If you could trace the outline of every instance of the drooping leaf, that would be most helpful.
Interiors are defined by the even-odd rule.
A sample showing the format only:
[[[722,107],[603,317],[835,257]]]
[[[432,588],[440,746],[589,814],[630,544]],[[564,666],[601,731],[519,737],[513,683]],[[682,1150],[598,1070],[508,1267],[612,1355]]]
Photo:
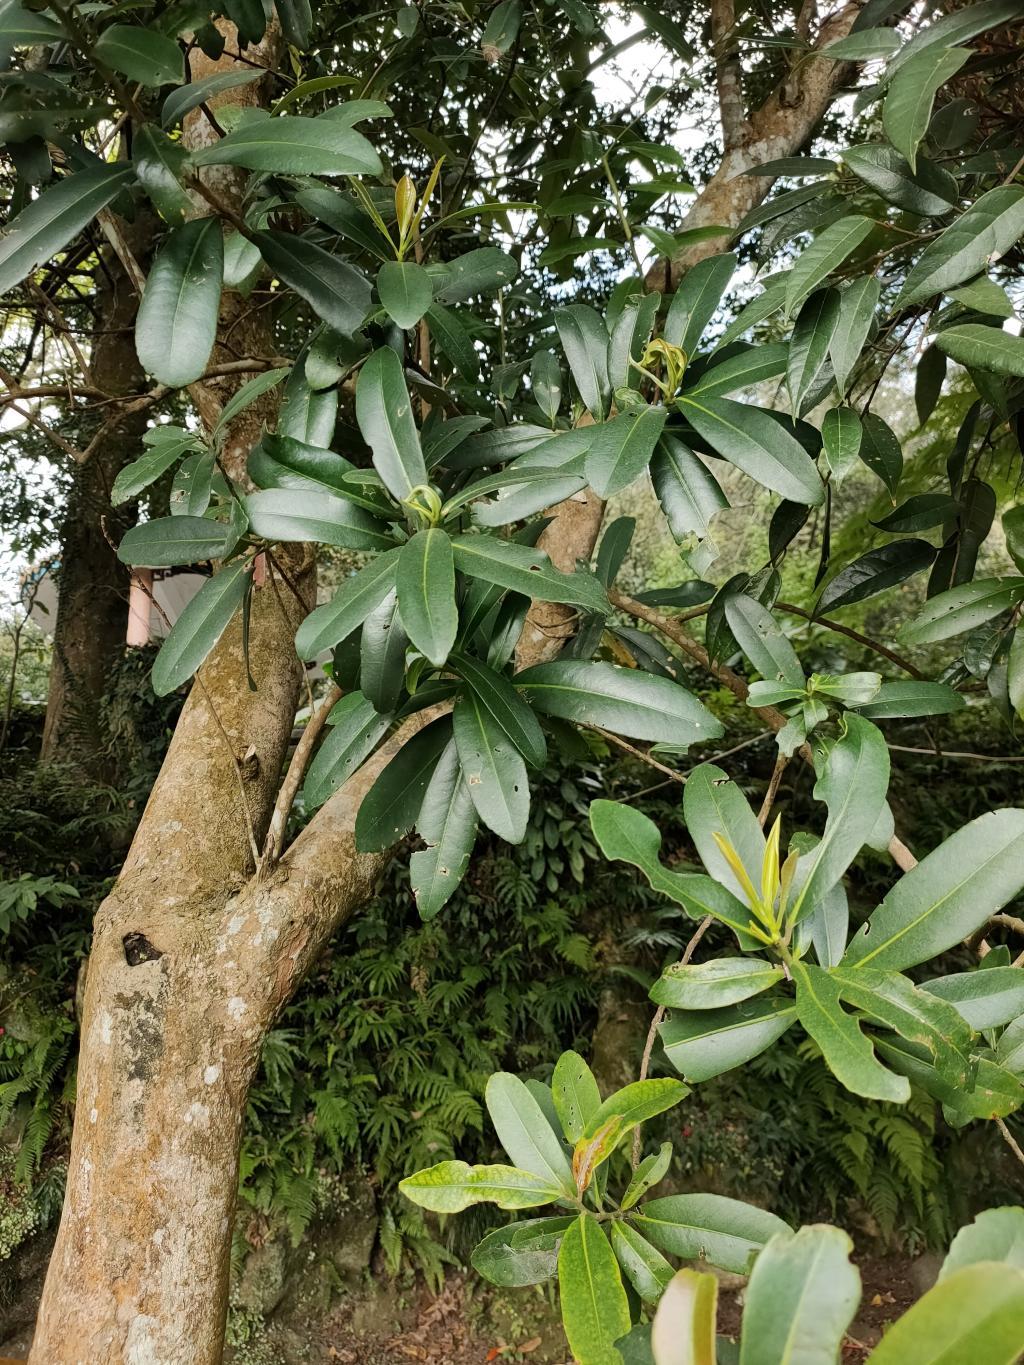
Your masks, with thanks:
[[[959,506],[957,501],[942,493],[925,493],[912,496],[886,516],[873,523],[879,528],[894,534],[902,534],[929,529],[942,524],[957,513]]]
[[[744,593],[735,593],[726,598],[724,608],[728,624],[740,648],[763,678],[783,681],[803,690],[805,683],[803,669],[795,650],[770,611],[754,598]]]
[[[430,779],[417,820],[417,831],[428,846],[411,854],[409,867],[410,883],[421,918],[425,921],[434,917],[445,905],[466,872],[477,832],[477,815],[465,781],[457,746],[453,739],[448,745]]]
[[[947,328],[936,337],[934,344],[938,349],[962,365],[994,373],[1024,378],[1024,339],[993,326],[974,323],[968,323]]]
[[[828,410],[822,423],[823,454],[835,480],[839,483],[856,464],[861,446],[863,431],[859,417],[852,408],[840,407]]]
[[[453,661],[454,667],[464,679],[486,709],[530,765],[536,768],[542,767],[546,759],[546,745],[542,731],[531,709],[521,698],[513,685],[504,676],[467,655],[459,653]]]
[[[601,497],[607,498],[632,484],[648,466],[668,415],[665,408],[646,408],[635,411],[625,411],[598,427],[585,460],[585,468],[588,482]]]
[[[608,348],[608,366],[609,382],[613,391],[620,388],[638,388],[641,377],[633,362],[639,361],[651,334],[660,303],[660,295],[655,292],[640,295],[627,303],[611,330]]]
[[[728,500],[708,467],[677,438],[671,435],[663,435],[651,460],[650,471],[655,491],[674,537],[681,541],[692,532],[702,539],[709,535],[711,520],[718,511],[728,506]]]
[[[941,87],[958,72],[971,55],[970,50],[944,47],[936,44],[908,59],[893,76],[883,104],[882,115],[883,128],[891,144],[908,162],[912,173],[916,170],[917,150],[930,122],[935,95]]]
[[[459,1212],[475,1203],[490,1202],[504,1209],[523,1209],[548,1203],[561,1197],[560,1188],[547,1182],[541,1176],[506,1165],[470,1166],[463,1161],[449,1160],[418,1172],[400,1182],[399,1187],[403,1194],[413,1202],[434,1212],[450,1214]]]
[[[900,208],[923,217],[939,217],[950,214],[960,197],[956,181],[949,172],[919,157],[916,170],[912,170],[908,162],[893,148],[884,143],[866,143],[847,149],[843,154],[844,164],[884,199]]]
[[[872,274],[855,280],[841,291],[839,321],[830,343],[830,355],[837,388],[841,396],[846,397],[850,377],[860,357],[871,329],[880,294],[880,283]]]
[[[161,124],[166,129],[178,122],[188,112],[227,90],[243,86],[263,78],[263,72],[257,69],[221,73],[188,83],[169,93],[164,100],[161,110]]]
[[[166,221],[175,226],[180,225],[192,207],[192,202],[181,182],[187,155],[184,149],[150,124],[145,124],[138,130],[133,141],[133,161],[140,184]]]
[[[1024,600],[1024,578],[982,579],[962,584],[934,597],[901,632],[903,639],[911,644],[926,644],[952,637],[983,624]]]
[[[801,307],[795,323],[790,343],[787,373],[787,384],[792,410],[798,418],[813,404],[817,394],[820,379],[828,362],[830,350],[839,322],[841,296],[835,288],[825,288],[812,293]]]
[[[935,548],[927,542],[918,540],[904,540],[882,546],[867,553],[842,570],[826,584],[818,601],[817,610],[821,613],[864,600],[928,568],[935,558]]]
[[[475,692],[466,692],[457,701],[453,715],[456,742],[469,794],[482,822],[509,843],[519,843],[524,839],[529,811],[530,795],[525,763],[521,755]]]
[[[591,307],[581,304],[573,304],[556,310],[554,316],[556,327],[581,399],[596,421],[602,421],[607,415],[612,395],[608,366],[609,337],[603,320]]]
[[[427,474],[418,433],[413,418],[411,401],[406,384],[400,359],[389,346],[375,350],[361,368],[356,388],[356,416],[362,435],[371,449],[375,468],[389,491],[400,500],[408,497],[413,488],[427,483]]]
[[[305,618],[296,635],[296,648],[300,658],[314,659],[321,651],[332,648],[358,628],[394,588],[397,563],[401,550],[397,548],[385,552],[342,583],[331,602],[317,608]]]
[[[857,1019],[843,1008],[839,986],[828,971],[804,962],[794,962],[791,968],[796,985],[796,1009],[801,1024],[818,1045],[830,1070],[849,1091],[867,1098],[903,1103],[910,1097],[910,1087],[906,1078],[889,1070],[878,1061],[871,1042],[863,1032]]]
[[[615,1255],[599,1223],[591,1216],[582,1213],[564,1234],[558,1258],[558,1269],[563,1327],[575,1359],[585,1365],[619,1365],[621,1358],[614,1343],[628,1332],[630,1327],[629,1307]]]
[[[180,613],[161,647],[153,666],[152,679],[154,692],[159,696],[167,695],[193,675],[212,649],[235,614],[251,584],[251,560],[238,560],[222,569],[206,582]]]
[[[481,293],[495,293],[515,280],[519,267],[514,258],[496,247],[480,247],[449,261],[430,271],[435,277],[434,295],[439,303],[446,304],[465,301]]]
[[[908,273],[896,304],[898,308],[922,301],[971,279],[1006,252],[1024,232],[1024,187],[1004,186],[986,192],[930,244]]]
[[[407,740],[381,771],[359,804],[355,822],[355,841],[358,852],[384,852],[412,829],[419,815],[430,779],[443,752],[451,740],[452,726],[450,716],[440,716]]]
[[[430,308],[433,300],[433,288],[431,279],[422,266],[414,262],[400,261],[388,261],[383,264],[378,272],[376,284],[383,307],[397,325],[405,329],[415,326]]]
[[[718,454],[734,464],[762,485],[793,501],[812,506],[820,505],[824,500],[824,486],[813,462],[798,441],[761,409],[727,399],[702,396],[698,398],[684,394],[678,401],[680,409],[688,422]]]
[[[316,809],[338,790],[373,750],[386,733],[391,723],[392,715],[379,713],[361,692],[350,692],[337,703],[332,712],[327,735],[310,764],[303,788],[303,799],[309,809]]]
[[[240,166],[250,170],[292,175],[379,175],[382,169],[379,157],[365,137],[339,120],[285,115],[242,123],[226,136],[190,154],[195,166],[226,164]]]
[[[223,238],[219,219],[210,217],[196,219],[171,232],[153,263],[139,307],[135,330],[136,348],[141,365],[165,385],[180,388],[198,379],[204,372],[216,337],[223,272]]]
[[[253,236],[262,256],[275,275],[308,302],[317,315],[342,334],[351,334],[361,325],[370,305],[371,290],[369,282],[359,270],[296,234],[262,230]]]
[[[696,1083],[709,1079],[743,1064],[765,1051],[796,1022],[796,1007],[792,1000],[777,996],[745,1000],[733,1006],[684,1013],[676,1012],[661,1026],[660,1035],[667,1058],[686,1080]]]
[[[469,576],[540,600],[564,603],[602,614],[608,611],[607,599],[597,579],[587,572],[563,573],[555,569],[546,553],[530,546],[484,534],[468,535],[453,538],[456,568]]]
[[[787,1224],[773,1214],[749,1204],[714,1194],[691,1194],[671,1196],[648,1202],[630,1216],[629,1221],[650,1241],[661,1250],[686,1259],[703,1259],[719,1268],[740,1274],[748,1273],[751,1261],[777,1233],[790,1231]]]
[[[627,1222],[617,1220],[611,1224],[611,1244],[619,1265],[636,1292],[644,1302],[653,1304],[658,1302],[665,1288],[674,1275],[674,1269],[664,1256],[644,1238]]]
[[[874,225],[871,220],[860,215],[850,215],[824,228],[800,254],[788,275],[785,297],[785,308],[787,315],[792,316],[803,301],[849,257],[872,231]]]

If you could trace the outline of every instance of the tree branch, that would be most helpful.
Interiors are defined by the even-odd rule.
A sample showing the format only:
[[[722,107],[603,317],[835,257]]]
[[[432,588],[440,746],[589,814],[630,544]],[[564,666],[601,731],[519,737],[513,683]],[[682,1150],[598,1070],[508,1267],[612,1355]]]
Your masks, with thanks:
[[[297,744],[276,801],[258,867],[258,878],[264,879],[277,863],[282,853],[287,822],[294,801],[303,780],[317,741],[322,732],[335,705],[341,698],[342,692],[335,682],[330,681],[319,708],[312,713]]]
[[[710,14],[713,50],[716,70],[716,81],[724,150],[729,151],[740,146],[750,131],[746,120],[742,86],[742,71],[735,39],[735,10],[733,0],[711,0]]]

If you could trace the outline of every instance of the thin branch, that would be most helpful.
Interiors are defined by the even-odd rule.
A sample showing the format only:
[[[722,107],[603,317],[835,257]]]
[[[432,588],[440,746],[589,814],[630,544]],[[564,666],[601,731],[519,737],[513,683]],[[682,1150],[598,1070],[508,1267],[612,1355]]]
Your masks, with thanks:
[[[789,761],[788,756],[779,751],[773,770],[757,819],[763,830],[778,792],[782,777]]]
[[[257,880],[264,880],[276,865],[282,854],[287,823],[292,806],[304,777],[317,741],[326,725],[332,709],[341,698],[342,692],[335,682],[330,681],[319,708],[312,713],[297,744],[278,795],[257,869]]]
[[[655,759],[647,752],[636,747],[626,741],[619,736],[596,725],[588,725],[590,729],[618,747],[649,766],[661,772],[674,781],[685,784],[686,777]]]
[[[779,601],[774,604],[778,610],[794,615],[851,639],[887,659],[916,679],[921,679],[924,675],[911,663],[887,647],[845,625],[828,618],[817,616],[793,604]]]
[[[1004,1140],[1019,1162],[1024,1166],[1024,1153],[1003,1119],[997,1116],[995,1122]]]
[[[888,746],[891,751],[924,755],[931,758],[980,761],[981,762],[1011,764],[1024,763],[1024,756],[1006,756],[982,754],[973,752],[940,750],[935,748],[931,749],[890,743]]]

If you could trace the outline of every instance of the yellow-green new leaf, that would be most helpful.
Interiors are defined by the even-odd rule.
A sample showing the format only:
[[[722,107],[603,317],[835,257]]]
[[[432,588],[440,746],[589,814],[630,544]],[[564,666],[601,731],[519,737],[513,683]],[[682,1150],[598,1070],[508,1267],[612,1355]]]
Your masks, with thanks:
[[[486,1106],[499,1140],[512,1161],[519,1167],[535,1172],[559,1192],[555,1197],[575,1200],[576,1188],[566,1151],[537,1101],[524,1083],[511,1073],[497,1072],[488,1079],[485,1094]]]
[[[630,1330],[630,1313],[616,1258],[602,1229],[593,1217],[583,1214],[571,1225],[564,1235],[558,1258],[559,1283],[563,1323],[570,1347],[578,1365],[621,1365],[621,1357],[614,1343]]]
[[[1024,1350],[1024,1269],[986,1262],[963,1268],[943,1279],[891,1326],[869,1358],[869,1365],[961,1365],[1015,1365]]]
[[[535,1207],[561,1198],[561,1191],[533,1173],[505,1165],[471,1166],[462,1161],[448,1160],[421,1171],[401,1181],[399,1187],[404,1195],[419,1206],[438,1213],[457,1213],[474,1204],[485,1202],[496,1204],[499,1208],[511,1210]]]
[[[716,1327],[718,1280],[713,1274],[683,1268],[677,1272],[664,1290],[651,1329],[651,1348],[656,1365],[716,1365]]]

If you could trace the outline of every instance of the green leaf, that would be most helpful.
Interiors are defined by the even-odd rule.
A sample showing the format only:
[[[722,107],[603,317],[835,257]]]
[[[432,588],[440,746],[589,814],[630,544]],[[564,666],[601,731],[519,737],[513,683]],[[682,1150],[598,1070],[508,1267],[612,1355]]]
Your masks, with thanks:
[[[0,237],[0,294],[5,294],[62,249],[135,178],[131,167],[104,168],[73,173],[42,193],[11,220]]]
[[[175,226],[180,225],[192,207],[192,201],[181,183],[187,155],[183,148],[153,126],[147,124],[138,129],[133,142],[133,162],[139,182],[165,220]]]
[[[733,322],[727,327],[711,349],[712,354],[721,350],[743,335],[756,325],[783,307],[789,272],[782,272],[760,281],[764,286],[764,292],[754,298],[742,308]],[[820,193],[818,187],[812,186],[792,192],[804,200]],[[776,207],[788,196],[783,195],[762,208]],[[741,226],[740,231],[747,230]]]
[[[906,60],[893,77],[883,104],[882,121],[885,133],[894,148],[906,158],[912,173],[916,170],[917,149],[928,128],[937,91],[958,72],[971,55],[969,50],[935,45]]]
[[[823,454],[837,484],[855,466],[861,446],[863,431],[860,419],[852,408],[839,407],[831,409],[826,413],[822,423]]]
[[[302,190],[295,196],[295,201],[307,214],[328,226],[347,239],[378,257],[386,257],[390,241],[367,214],[363,212],[348,195],[320,186]]]
[[[520,1209],[538,1206],[559,1198],[561,1193],[557,1185],[551,1185],[535,1174],[506,1165],[470,1166],[462,1161],[448,1160],[419,1172],[399,1182],[401,1192],[414,1203],[435,1212],[450,1214],[459,1212],[472,1205],[483,1202],[493,1203],[504,1209]]]
[[[417,820],[417,830],[428,846],[410,855],[410,883],[421,918],[426,921],[434,917],[444,906],[465,875],[477,832],[476,812],[465,781],[455,740],[449,743],[428,784]]]
[[[276,388],[292,371],[288,368],[283,367],[269,370],[250,379],[235,392],[223,407],[214,428],[214,435],[224,431],[237,416],[260,397]]]
[[[894,29],[884,28],[870,28],[856,32],[850,33],[846,37],[831,41],[821,48],[821,57],[833,60],[860,62],[891,56],[901,45],[901,37]]]
[[[1024,861],[1019,854],[1024,833],[1024,810],[1004,809],[987,813],[962,827],[900,879],[850,943],[845,961],[900,971],[939,955],[973,933],[1024,887]]]
[[[777,1233],[757,1258],[745,1296],[740,1365],[825,1365],[841,1358],[844,1335],[859,1305],[861,1292],[860,1274],[849,1258],[854,1245],[844,1231],[827,1225],[810,1225],[791,1233]]]
[[[186,113],[229,89],[247,85],[263,77],[263,71],[257,69],[231,72],[210,76],[198,81],[192,81],[169,93],[163,103],[161,111],[161,123],[164,128],[169,128],[183,118]]]
[[[414,327],[430,308],[433,300],[433,287],[431,278],[424,268],[414,262],[388,261],[381,266],[376,281],[378,293],[384,309],[399,327],[406,329]]]
[[[441,667],[447,659],[457,635],[459,622],[455,591],[455,574],[451,540],[445,531],[434,528],[417,532],[401,550],[396,573],[396,587],[402,624],[412,643],[437,667]]]
[[[722,725],[696,698],[672,680],[601,662],[557,660],[537,665],[516,675],[516,685],[524,692],[533,707],[544,714],[606,728],[629,737],[681,747],[721,736]]]
[[[563,1326],[575,1360],[581,1365],[620,1365],[621,1359],[614,1343],[629,1331],[631,1323],[628,1303],[615,1256],[600,1226],[592,1216],[582,1213],[564,1235],[558,1258],[559,1285]]]
[[[371,290],[369,282],[359,270],[296,234],[262,230],[252,236],[267,264],[276,276],[308,302],[317,315],[342,334],[351,334],[360,327],[370,306]]]
[[[243,123],[226,136],[190,154],[193,165],[231,164],[251,170],[290,175],[379,175],[382,170],[380,159],[368,141],[359,133],[335,119],[317,119],[286,115]]]
[[[374,466],[388,489],[399,500],[407,498],[413,488],[427,483],[427,474],[400,358],[390,347],[385,346],[373,352],[361,369],[356,388],[356,415],[360,430],[372,452]]]
[[[827,288],[814,292],[801,307],[795,323],[790,343],[787,373],[787,386],[793,413],[799,418],[814,403],[821,376],[828,362],[830,349],[839,323],[841,297],[837,289]]]
[[[651,334],[660,303],[660,294],[652,291],[629,300],[612,328],[608,348],[608,364],[609,382],[613,391],[619,388],[638,388],[642,376],[630,361],[639,361]]]
[[[546,760],[546,745],[543,733],[531,709],[521,698],[513,685],[506,678],[467,655],[459,654],[452,661],[456,670],[465,680],[482,705],[531,766],[541,768]]]
[[[794,892],[788,916],[796,923],[803,913],[808,913],[841,878],[870,835],[884,809],[890,769],[888,749],[882,731],[858,715],[850,714],[844,717],[845,732],[829,751],[814,790],[814,799],[826,802],[829,811],[823,835],[814,850],[800,858],[794,878]]]
[[[866,143],[846,149],[842,158],[848,169],[890,204],[923,217],[940,217],[949,214],[958,203],[959,193],[956,181],[948,172],[919,157],[916,173],[899,153],[885,143]]]
[[[492,1231],[478,1244],[470,1258],[475,1270],[491,1283],[504,1287],[522,1287],[543,1282],[556,1273],[558,1249],[565,1231],[575,1220],[570,1217],[550,1217],[522,1221]]]
[[[880,478],[893,498],[902,475],[903,463],[902,451],[898,438],[886,422],[875,414],[868,412],[861,415],[862,429],[862,438],[859,454],[860,459]]]
[[[470,692],[459,697],[453,714],[456,742],[470,796],[482,822],[509,843],[520,843],[525,836],[530,796],[525,764],[522,757],[476,694]]]
[[[1024,232],[1024,187],[1003,186],[986,192],[937,238],[931,242],[908,273],[895,307],[899,308],[928,299],[973,278],[1006,252]]]
[[[609,337],[603,319],[591,308],[581,303],[554,310],[554,321],[581,399],[594,418],[601,422],[606,417],[611,403],[612,392],[608,368]]]
[[[755,1206],[714,1194],[690,1194],[671,1196],[652,1201],[630,1216],[629,1221],[650,1241],[661,1250],[686,1259],[703,1259],[718,1268],[740,1274],[748,1273],[751,1261],[777,1233],[791,1230],[780,1218]]]
[[[135,330],[136,348],[141,365],[161,382],[171,387],[184,387],[200,377],[205,370],[216,336],[223,271],[223,238],[218,218],[199,218],[171,231],[152,265],[139,308]]]
[[[304,620],[296,635],[296,648],[300,658],[312,659],[324,650],[331,649],[360,626],[394,588],[397,562],[402,550],[397,548],[385,552],[342,583],[332,601],[317,608]]]
[[[1000,374],[1024,377],[1024,339],[996,327],[979,324],[965,324],[951,327],[938,334],[934,343],[938,349],[962,365]]]
[[[153,442],[143,455],[120,470],[111,489],[111,502],[114,507],[136,497],[164,473],[185,454],[195,451],[199,446],[198,439],[191,434],[177,429],[166,429],[180,431],[180,437]],[[155,427],[155,431],[163,430]]]
[[[238,560],[222,569],[206,582],[178,616],[162,645],[153,666],[152,685],[157,696],[168,695],[193,675],[213,648],[240,605],[251,585],[251,560]]]
[[[738,354],[715,362],[714,356],[708,368],[704,370],[692,388],[686,391],[694,396],[722,396],[740,389],[749,388],[785,372],[790,348],[783,343],[770,343],[745,349]]]
[[[850,215],[824,228],[797,258],[788,276],[785,298],[785,309],[787,316],[792,316],[803,301],[849,257],[873,230],[874,222],[860,215]]]
[[[567,1141],[575,1145],[583,1135],[594,1115],[600,1108],[601,1098],[597,1083],[586,1061],[577,1052],[567,1051],[561,1054],[552,1074],[551,1088],[554,1106]]]
[[[1024,1269],[988,1263],[965,1267],[943,1279],[891,1326],[869,1358],[869,1365],[905,1365],[909,1359],[916,1365],[939,1365],[956,1360],[970,1361],[972,1365],[1013,1365],[1024,1349]]]
[[[1015,314],[1014,306],[1003,288],[986,275],[980,275],[975,279],[949,291],[949,296],[970,309],[987,315],[1004,319],[1014,318]]]
[[[657,1303],[674,1274],[673,1266],[628,1223],[616,1220],[611,1226],[611,1243],[618,1263],[636,1292],[645,1303]]]
[[[389,713],[397,707],[403,688],[408,639],[397,611],[397,595],[393,588],[378,606],[367,617],[363,624],[360,639],[359,681],[361,689],[379,713]]]
[[[250,454],[247,465],[250,476],[262,488],[301,489],[351,501],[372,510],[381,516],[387,516],[391,507],[382,499],[363,498],[344,478],[355,469],[350,462],[332,451],[291,437],[265,432]]]
[[[813,462],[795,437],[760,408],[726,399],[682,395],[678,401],[678,406],[689,423],[719,455],[728,460],[762,485],[792,501],[812,506],[820,505],[824,500],[824,486]]]
[[[148,87],[157,87],[167,84],[181,85],[184,73],[183,54],[177,42],[153,29],[124,24],[114,24],[104,29],[93,46],[92,55],[104,66],[109,67]]]
[[[420,812],[428,785],[440,757],[451,739],[451,722],[449,716],[441,716],[409,739],[383,769],[359,804],[355,822],[355,841],[358,852],[384,852],[412,829]]]
[[[343,697],[333,708],[327,735],[310,764],[303,788],[303,799],[308,809],[317,809],[352,775],[385,735],[391,723],[392,716],[379,714],[361,692],[352,692]]]
[[[698,1010],[719,1008],[737,1003],[760,993],[782,980],[783,973],[780,967],[762,959],[747,957],[725,957],[697,964],[671,964],[651,989],[650,998],[657,1004],[676,1008]]]
[[[841,571],[827,583],[818,600],[817,609],[819,613],[865,600],[905,580],[929,567],[935,558],[935,549],[928,542],[917,540],[906,540],[882,546],[865,554]]]
[[[860,714],[871,720],[914,717],[929,715],[949,714],[963,709],[965,705],[964,697],[947,684],[915,681],[884,682],[872,701],[859,707]]]
[[[800,1023],[821,1049],[825,1062],[841,1084],[854,1093],[868,1098],[904,1103],[910,1098],[910,1087],[907,1079],[888,1070],[877,1060],[870,1039],[862,1032],[859,1021],[842,1008],[840,987],[827,970],[802,962],[793,962],[791,969],[796,986],[796,1008]]]
[[[425,315],[432,336],[441,350],[459,374],[473,383],[479,378],[479,359],[470,333],[456,314],[434,302],[427,310]]]
[[[223,0],[225,13],[238,30],[240,42],[247,44],[260,43],[266,30],[269,15],[261,0]]]
[[[830,344],[830,354],[837,388],[841,396],[846,396],[850,377],[860,357],[871,328],[880,296],[880,283],[872,274],[856,280],[841,291],[839,322]]]
[[[459,535],[453,542],[457,570],[473,578],[519,592],[538,600],[560,602],[580,607],[587,611],[606,614],[609,608],[606,596],[597,579],[588,572],[563,573],[555,569],[546,553],[533,547],[500,539],[494,535]]]
[[[591,1116],[584,1131],[583,1140],[596,1138],[613,1120],[618,1120],[614,1133],[615,1146],[637,1126],[677,1105],[689,1092],[689,1088],[681,1082],[671,1078],[655,1078],[631,1083],[609,1096]]]
[[[647,407],[634,411],[627,411],[598,426],[585,462],[586,475],[589,483],[602,498],[607,498],[629,486],[646,470],[668,415],[667,409]]]
[[[644,1356],[638,1356],[636,1365],[693,1365],[714,1365],[718,1356],[716,1350],[716,1327],[718,1280],[713,1274],[684,1269],[677,1272],[665,1289],[651,1327],[644,1329],[637,1327],[627,1340],[631,1340],[634,1334],[646,1330],[650,1335],[650,1344]],[[632,1365],[632,1356],[626,1359]]]
[[[204,515],[210,505],[214,470],[214,455],[212,451],[202,451],[190,455],[183,461],[174,477],[169,500],[169,509],[172,515],[185,514],[200,517]]]
[[[688,269],[670,303],[663,330],[664,338],[669,344],[680,347],[688,358],[693,354],[705,329],[715,312],[736,269],[737,260],[733,253],[725,253],[705,258]]]
[[[651,460],[650,472],[655,491],[674,538],[679,542],[692,532],[702,539],[709,535],[711,521],[716,513],[729,505],[727,498],[707,466],[682,442],[671,435],[663,435]]]
[[[188,565],[221,558],[225,552],[228,529],[224,524],[201,517],[180,515],[156,519],[130,528],[123,537],[118,548],[118,557],[123,563],[153,567]]]
[[[537,1101],[519,1078],[507,1072],[495,1072],[488,1080],[485,1092],[486,1107],[500,1142],[511,1160],[523,1168],[539,1175],[559,1190],[558,1197],[576,1200],[576,1188],[566,1152]]]
[[[917,645],[931,643],[958,635],[996,617],[1024,600],[1024,578],[990,578],[962,584],[934,597],[900,633],[905,642]]]
[[[752,882],[759,884],[765,851],[765,839],[762,829],[742,792],[720,767],[708,763],[701,765],[691,773],[684,789],[683,810],[686,828],[708,873],[744,905],[748,905],[745,889],[715,840],[715,834],[721,835],[738,854],[741,862]]]
[[[6,0],[0,7],[0,23],[2,30],[0,37],[0,64],[6,65],[11,54],[15,48],[51,45],[65,38],[64,30],[51,17],[24,8],[14,0]]]
[[[792,1000],[777,996],[748,1000],[733,1006],[689,1013],[675,1013],[660,1027],[660,1035],[667,1058],[687,1081],[694,1083],[709,1079],[743,1064],[762,1053],[787,1031],[796,1020],[796,1007]]]
[[[436,300],[443,304],[467,301],[474,296],[485,293],[493,293],[513,283],[520,269],[514,258],[495,247],[480,247],[430,270],[437,282],[434,287]]]
[[[673,1154],[672,1142],[663,1142],[657,1153],[652,1153],[641,1161],[634,1171],[620,1203],[620,1208],[625,1211],[637,1204],[647,1192],[663,1179],[669,1168]]]
[[[739,646],[757,671],[766,679],[783,681],[802,690],[805,684],[804,672],[793,646],[781,630],[771,612],[754,598],[742,593],[726,596],[724,607],[727,622]]]
[[[530,372],[531,388],[535,401],[553,425],[560,409],[563,390],[563,381],[561,369],[558,359],[549,349],[535,353],[532,359]]]
[[[394,538],[383,524],[360,508],[341,498],[305,488],[276,488],[251,494],[245,498],[245,508],[252,533],[269,541],[292,542],[314,542],[354,550],[387,550],[395,545]]]
[[[960,1229],[954,1238],[939,1273],[940,1282],[961,1269],[984,1262],[1000,1262],[1024,1270],[1024,1208],[1011,1206],[985,1210],[976,1217],[973,1222]]]
[[[1008,966],[957,973],[922,983],[922,989],[951,1004],[975,1031],[979,1032],[1008,1024],[1024,1013],[1024,970]]]
[[[956,516],[960,506],[956,500],[944,493],[925,493],[912,496],[886,516],[872,523],[879,528],[894,534],[903,534],[934,528]]]

